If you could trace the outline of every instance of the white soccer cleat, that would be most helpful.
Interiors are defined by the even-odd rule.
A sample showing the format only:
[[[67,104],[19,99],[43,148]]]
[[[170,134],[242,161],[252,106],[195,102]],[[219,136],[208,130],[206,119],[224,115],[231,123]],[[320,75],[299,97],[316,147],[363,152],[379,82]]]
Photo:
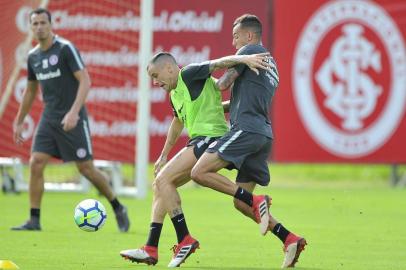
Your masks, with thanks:
[[[168,265],[169,268],[179,267],[192,253],[194,253],[197,248],[199,248],[199,243],[196,239],[192,238],[189,234],[178,244],[173,247],[174,255],[172,259]]]
[[[268,232],[269,220],[269,215],[270,197],[266,195],[254,195],[253,198],[253,203],[252,208],[254,212],[257,222],[260,226],[260,232],[263,236],[264,235]]]
[[[148,265],[155,265],[158,261],[158,257],[157,248],[155,247],[145,246],[138,249],[134,249],[126,250],[121,251],[120,254],[123,258],[127,259],[133,262],[142,263],[144,263]]]
[[[291,233],[290,233],[287,238],[284,245],[284,251],[285,255],[283,263],[281,267],[282,268],[294,267],[297,262],[300,255],[303,250],[304,250],[307,243],[305,239],[297,236]]]

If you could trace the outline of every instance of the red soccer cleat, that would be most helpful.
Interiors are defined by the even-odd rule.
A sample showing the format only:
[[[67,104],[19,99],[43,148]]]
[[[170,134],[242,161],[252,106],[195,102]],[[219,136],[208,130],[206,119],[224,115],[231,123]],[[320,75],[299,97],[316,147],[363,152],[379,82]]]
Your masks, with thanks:
[[[257,222],[260,226],[260,232],[263,236],[264,235],[266,234],[268,230],[269,220],[269,215],[270,197],[266,195],[253,195],[253,203],[252,208],[254,212]]]
[[[289,234],[285,241],[284,246],[284,250],[283,248],[285,255],[284,260],[282,266],[282,268],[294,267],[301,253],[305,248],[307,244],[306,240],[303,238],[299,237],[292,233],[289,233]]]
[[[120,254],[123,258],[127,259],[133,262],[142,263],[144,263],[148,265],[155,265],[158,261],[158,249],[157,247],[149,246],[144,246],[138,249],[126,250],[121,251]]]
[[[199,243],[196,239],[192,238],[189,234],[178,244],[173,247],[174,255],[172,259],[168,265],[168,267],[172,268],[173,267],[178,267],[193,253],[194,253],[197,248],[199,248]]]

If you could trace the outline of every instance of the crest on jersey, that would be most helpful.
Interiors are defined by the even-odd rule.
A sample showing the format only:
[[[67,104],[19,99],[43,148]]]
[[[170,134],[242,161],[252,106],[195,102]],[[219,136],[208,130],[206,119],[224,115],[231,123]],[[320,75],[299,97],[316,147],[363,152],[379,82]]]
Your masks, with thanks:
[[[78,148],[76,152],[77,156],[77,157],[82,158],[86,157],[87,151],[83,148],[79,148],[79,150]]]
[[[51,55],[49,58],[49,64],[53,66],[57,64],[58,62],[58,56],[56,55]]]
[[[394,132],[402,119],[406,104],[406,61],[405,46],[401,35],[395,23],[386,11],[376,4],[366,1],[334,1],[324,5],[309,19],[302,32],[296,48],[293,63],[293,74],[294,96],[300,117],[305,127],[314,140],[324,149],[338,156],[349,158],[354,158],[364,156],[376,150],[386,142]]]

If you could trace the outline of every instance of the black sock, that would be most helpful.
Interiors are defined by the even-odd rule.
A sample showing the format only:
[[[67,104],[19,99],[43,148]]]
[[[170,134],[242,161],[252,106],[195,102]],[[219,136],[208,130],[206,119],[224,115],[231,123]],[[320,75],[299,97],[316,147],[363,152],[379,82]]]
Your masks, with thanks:
[[[252,193],[249,192],[245,190],[240,187],[238,187],[238,188],[235,194],[234,193],[234,198],[238,199],[238,200],[242,201],[248,205],[251,206],[253,205],[253,197]]]
[[[110,203],[114,211],[116,211],[120,210],[122,206],[120,202],[119,202],[117,198],[114,198],[114,199],[110,201]]]
[[[39,221],[40,217],[40,209],[38,208],[31,208],[30,211],[30,219],[33,221]]]
[[[185,218],[183,214],[183,213],[171,218],[171,219],[175,229],[177,235],[178,243],[179,243],[183,240],[185,236],[189,234],[188,228],[187,227]]]
[[[277,224],[276,224],[272,231],[273,234],[275,235],[284,243],[286,239],[290,232],[281,224],[279,223]]]
[[[148,239],[146,245],[149,246],[158,247],[160,236],[163,225],[162,223],[156,223],[152,222],[150,225],[150,230]]]

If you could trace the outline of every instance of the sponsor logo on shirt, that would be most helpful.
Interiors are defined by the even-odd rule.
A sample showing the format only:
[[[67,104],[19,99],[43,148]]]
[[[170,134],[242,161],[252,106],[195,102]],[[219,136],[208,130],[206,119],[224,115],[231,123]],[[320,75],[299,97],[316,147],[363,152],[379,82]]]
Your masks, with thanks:
[[[53,72],[43,73],[36,73],[36,76],[37,80],[41,81],[42,80],[46,80],[54,78],[59,77],[61,76],[61,72],[59,68],[57,70]]]

